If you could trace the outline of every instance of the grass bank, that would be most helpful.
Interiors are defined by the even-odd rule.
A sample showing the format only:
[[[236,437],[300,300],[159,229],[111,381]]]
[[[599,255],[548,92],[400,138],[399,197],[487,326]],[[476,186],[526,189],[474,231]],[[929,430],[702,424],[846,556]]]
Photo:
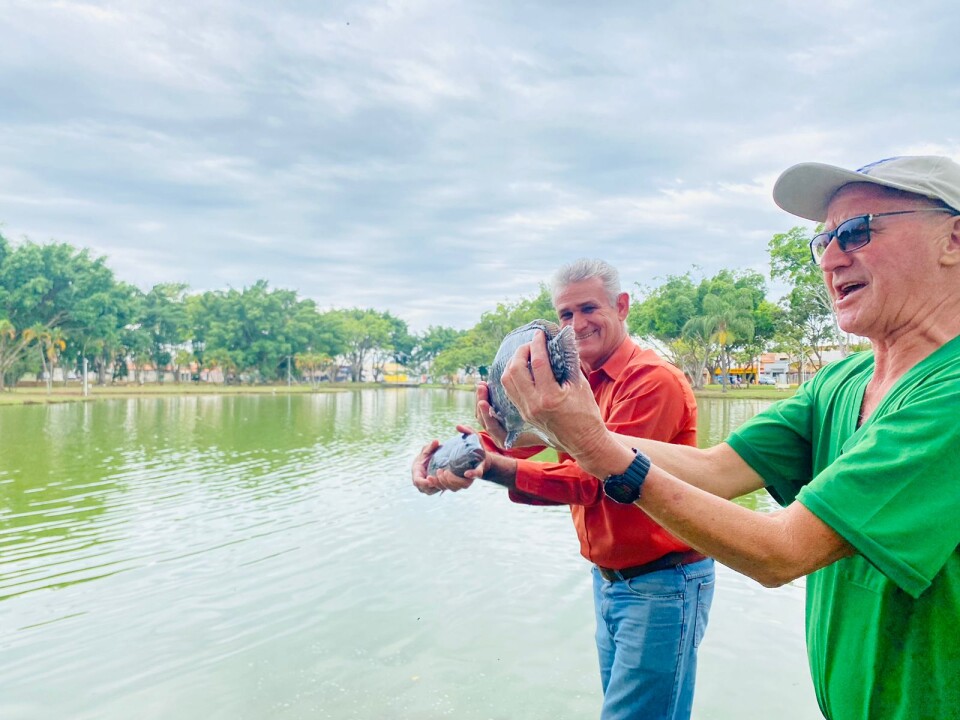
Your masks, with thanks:
[[[792,396],[796,391],[796,386],[790,386],[786,389],[779,389],[774,386],[764,385],[751,385],[734,388],[728,387],[725,394],[719,384],[710,384],[699,390],[695,390],[695,396],[700,397],[726,399],[750,399],[779,400]]]

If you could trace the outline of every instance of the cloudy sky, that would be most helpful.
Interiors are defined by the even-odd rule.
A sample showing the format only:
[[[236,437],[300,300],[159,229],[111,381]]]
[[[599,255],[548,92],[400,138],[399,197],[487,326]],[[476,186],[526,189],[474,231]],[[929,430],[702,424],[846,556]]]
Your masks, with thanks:
[[[955,37],[960,5],[926,0],[616,2],[405,0],[346,2],[0,0],[0,232],[10,240],[64,241],[105,256],[118,277],[146,289],[158,282],[185,281],[194,290],[241,288],[262,278],[316,300],[320,307],[369,307],[394,312],[418,332],[432,324],[468,328],[496,304],[534,295],[555,266],[582,256],[599,256],[616,263],[629,290],[687,270],[709,275],[724,267],[768,270],[766,248],[771,235],[805,223],[775,208],[769,193],[778,173],[793,163],[814,160],[856,167],[890,155],[928,153],[960,157],[960,58]]]

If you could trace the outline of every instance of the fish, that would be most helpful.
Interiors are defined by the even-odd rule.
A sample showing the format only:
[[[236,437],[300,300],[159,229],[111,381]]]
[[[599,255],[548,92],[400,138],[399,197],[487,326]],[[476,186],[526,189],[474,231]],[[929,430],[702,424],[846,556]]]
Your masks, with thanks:
[[[507,364],[521,345],[531,341],[537,330],[543,331],[547,339],[547,350],[554,377],[561,386],[580,373],[579,355],[576,346],[574,329],[570,326],[560,327],[555,323],[541,318],[513,330],[505,336],[490,367],[487,382],[489,393],[489,401],[495,416],[507,432],[504,445],[509,450],[523,432],[532,431],[549,445],[550,439],[541,431],[524,420],[516,406],[508,397],[502,385],[501,376]]]
[[[477,435],[470,433],[462,433],[441,444],[435,452],[431,455],[428,466],[428,476],[436,476],[438,469],[445,468],[457,476],[462,477],[466,471],[474,469],[484,461],[486,454]]]

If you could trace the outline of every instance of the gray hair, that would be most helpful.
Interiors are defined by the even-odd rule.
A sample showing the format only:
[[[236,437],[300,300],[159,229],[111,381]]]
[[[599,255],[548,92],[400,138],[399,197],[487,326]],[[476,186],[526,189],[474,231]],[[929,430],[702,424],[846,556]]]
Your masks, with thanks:
[[[620,279],[617,269],[605,261],[598,259],[581,258],[573,262],[563,266],[554,273],[550,281],[551,298],[555,305],[557,295],[571,284],[588,280],[595,278],[599,278],[608,297],[611,306],[615,306],[621,291]]]

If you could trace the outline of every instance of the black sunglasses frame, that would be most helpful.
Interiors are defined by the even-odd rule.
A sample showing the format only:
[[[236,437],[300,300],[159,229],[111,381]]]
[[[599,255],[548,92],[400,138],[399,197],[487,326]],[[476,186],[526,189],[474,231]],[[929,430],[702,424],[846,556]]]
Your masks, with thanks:
[[[897,211],[856,216],[843,221],[833,230],[817,234],[810,241],[809,245],[812,261],[819,266],[825,252],[831,241],[836,239],[839,249],[846,254],[860,249],[871,242],[871,232],[870,221],[876,218],[928,212],[948,213],[952,215],[960,214],[955,210],[948,208],[928,208],[912,210]],[[819,247],[819,257],[815,249]]]

